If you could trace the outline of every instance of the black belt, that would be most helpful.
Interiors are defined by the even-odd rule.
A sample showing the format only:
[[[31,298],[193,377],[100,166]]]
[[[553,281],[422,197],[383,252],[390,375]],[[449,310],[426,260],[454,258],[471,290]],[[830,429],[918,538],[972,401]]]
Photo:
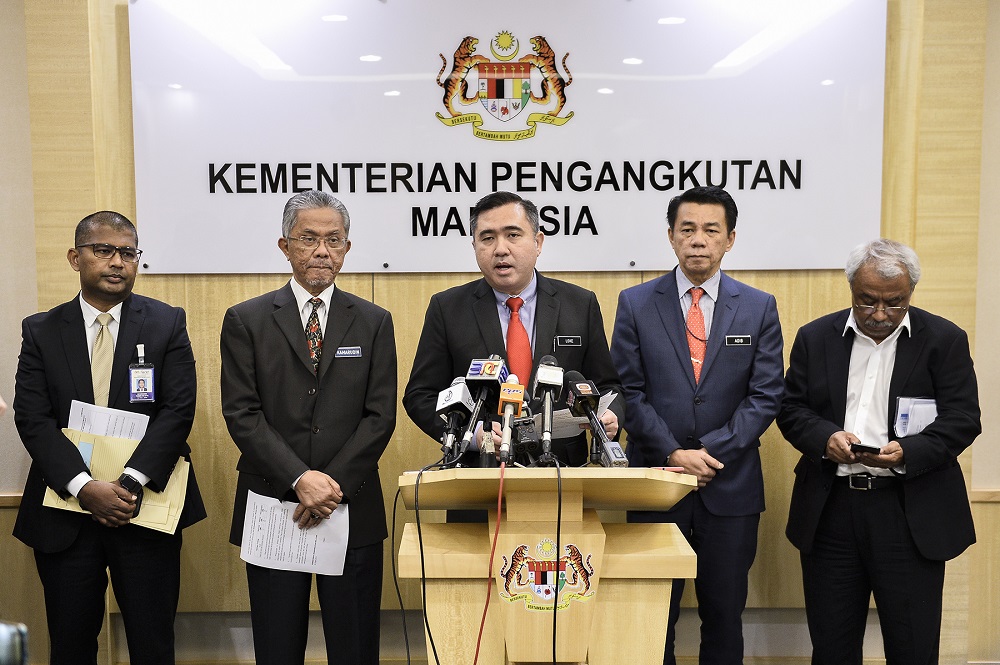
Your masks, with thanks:
[[[851,489],[860,490],[871,490],[891,488],[895,488],[899,486],[899,479],[892,476],[877,476],[867,473],[858,473],[845,476],[836,476],[835,479],[838,483],[845,485]]]

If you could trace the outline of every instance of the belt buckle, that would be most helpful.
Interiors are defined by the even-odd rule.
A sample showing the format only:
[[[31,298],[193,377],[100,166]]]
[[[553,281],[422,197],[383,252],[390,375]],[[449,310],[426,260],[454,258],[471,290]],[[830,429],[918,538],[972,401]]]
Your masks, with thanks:
[[[848,477],[848,485],[850,489],[866,491],[872,489],[872,476],[867,474],[850,474]],[[855,485],[855,480],[856,478],[865,480],[863,485]]]

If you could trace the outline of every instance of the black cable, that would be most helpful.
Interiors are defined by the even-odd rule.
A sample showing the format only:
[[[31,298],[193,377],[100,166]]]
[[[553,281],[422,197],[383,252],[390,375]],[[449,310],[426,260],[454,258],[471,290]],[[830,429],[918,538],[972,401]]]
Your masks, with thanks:
[[[554,461],[557,475],[557,510],[556,533],[556,584],[553,611],[552,634],[552,659],[553,665],[557,664],[556,649],[557,624],[559,589],[559,564],[561,560],[561,545],[560,541],[561,527],[562,500],[561,473],[558,458],[556,456]]]
[[[438,656],[427,616],[426,594],[426,579],[425,562],[421,524],[419,516],[419,487],[422,474],[427,470],[441,465],[440,461],[425,467],[418,471],[414,487],[414,505],[415,519],[418,535],[418,547],[420,555],[421,579],[421,603],[424,623],[428,641],[431,646],[432,651],[436,665],[440,665],[440,661]]]
[[[391,561],[393,580],[400,609],[406,653],[406,659],[407,665],[411,664],[410,648],[407,629],[405,611],[398,580],[396,560],[396,540],[395,542],[397,509],[401,495],[401,489],[397,487],[397,491],[394,498],[392,516],[391,551]]]

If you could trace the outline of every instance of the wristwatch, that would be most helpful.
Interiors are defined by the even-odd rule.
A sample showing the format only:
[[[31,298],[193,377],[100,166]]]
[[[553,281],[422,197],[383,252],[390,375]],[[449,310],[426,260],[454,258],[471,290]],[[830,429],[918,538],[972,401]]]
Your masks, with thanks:
[[[136,498],[135,509],[133,513],[132,518],[138,517],[143,497],[143,493],[144,487],[139,481],[127,473],[123,473],[118,480],[119,484],[125,489],[133,494]]]

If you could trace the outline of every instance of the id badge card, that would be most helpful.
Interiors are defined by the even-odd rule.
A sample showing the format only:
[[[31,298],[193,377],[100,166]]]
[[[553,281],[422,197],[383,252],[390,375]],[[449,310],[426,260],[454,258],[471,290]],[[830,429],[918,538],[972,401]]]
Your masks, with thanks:
[[[139,362],[129,366],[129,390],[131,403],[144,402],[155,402],[154,381],[154,366],[144,362],[144,352],[143,345],[138,345],[138,358]]]

